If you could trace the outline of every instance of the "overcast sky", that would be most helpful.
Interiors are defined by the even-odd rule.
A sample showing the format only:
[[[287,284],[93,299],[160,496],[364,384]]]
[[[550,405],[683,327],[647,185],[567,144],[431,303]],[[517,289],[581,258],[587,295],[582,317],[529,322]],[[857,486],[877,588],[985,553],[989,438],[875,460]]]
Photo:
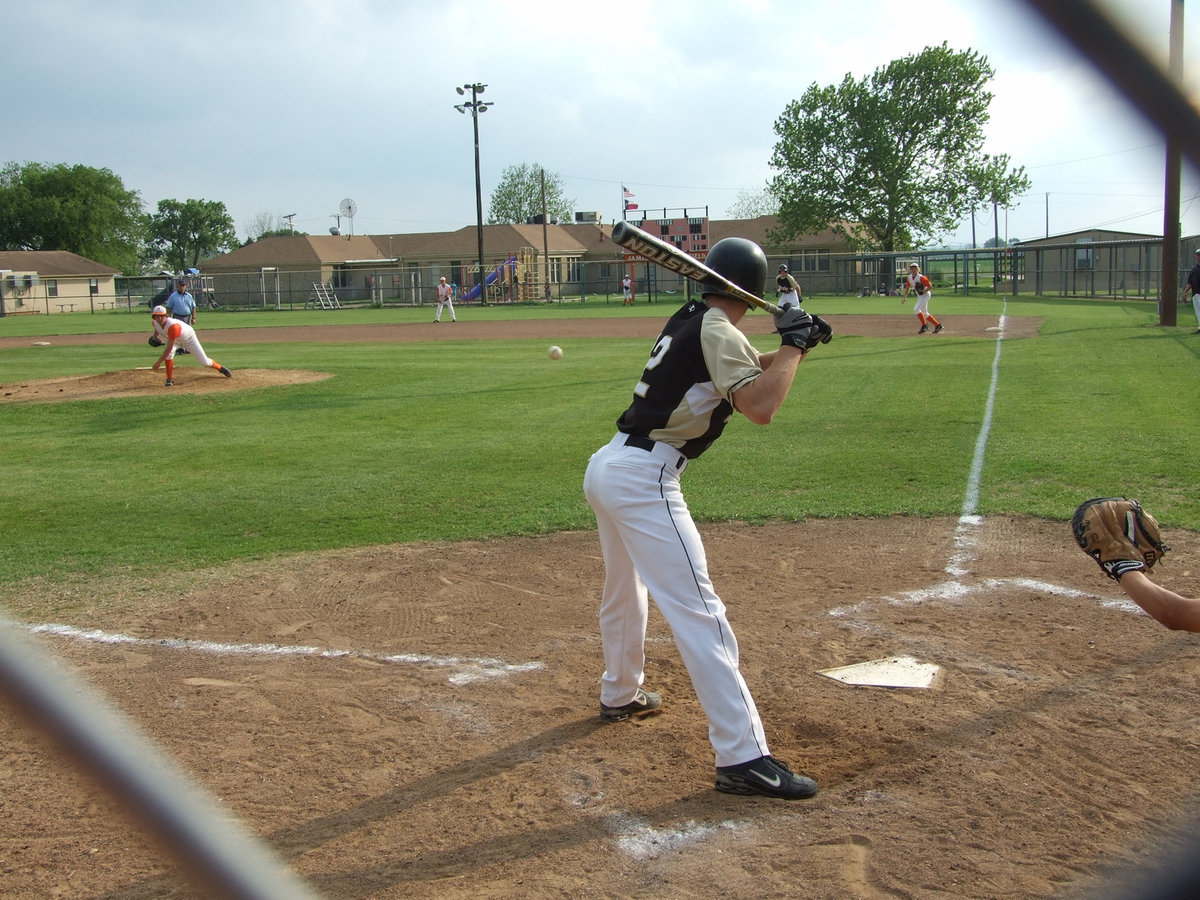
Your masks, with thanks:
[[[832,85],[942,42],[983,53],[996,71],[985,152],[1007,154],[1032,177],[1032,191],[998,219],[1001,238],[1027,239],[1092,227],[1162,234],[1164,143],[1107,85],[1017,0],[641,0],[637,3],[584,3],[567,0],[214,0],[185,4],[171,0],[4,0],[4,161],[81,164],[112,170],[153,209],[164,198],[223,201],[243,239],[256,217],[293,214],[296,229],[326,234],[347,197],[358,206],[354,221],[342,220],[342,233],[449,231],[476,223],[472,117],[455,112],[456,85],[486,83],[481,100],[495,103],[479,120],[484,213],[504,167],[535,163],[560,176],[576,210],[600,212],[605,222],[620,218],[622,184],[643,209],[704,209],[723,219],[741,191],[760,191],[769,179],[776,118],[811,85]],[[1107,0],[1106,4],[1165,60],[1168,47],[1170,0]],[[1197,177],[1185,167],[1181,214],[1184,234],[1200,232]],[[1200,59],[1200,20],[1185,29],[1185,59]],[[975,217],[979,244],[994,231],[990,208]],[[970,219],[947,242],[971,241]]]

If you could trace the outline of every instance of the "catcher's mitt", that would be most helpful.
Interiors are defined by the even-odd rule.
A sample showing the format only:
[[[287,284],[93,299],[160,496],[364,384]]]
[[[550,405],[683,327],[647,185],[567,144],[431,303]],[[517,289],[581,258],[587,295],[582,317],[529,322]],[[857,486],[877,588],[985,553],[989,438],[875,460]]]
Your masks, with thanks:
[[[156,336],[151,336],[148,340],[149,346],[154,347],[161,347],[164,343],[161,339]]]
[[[1093,557],[1107,576],[1116,580],[1129,571],[1150,570],[1170,548],[1162,542],[1159,526],[1154,517],[1143,510],[1138,501],[1124,498],[1095,498],[1080,505],[1072,516],[1071,527],[1076,541],[1084,552]]]

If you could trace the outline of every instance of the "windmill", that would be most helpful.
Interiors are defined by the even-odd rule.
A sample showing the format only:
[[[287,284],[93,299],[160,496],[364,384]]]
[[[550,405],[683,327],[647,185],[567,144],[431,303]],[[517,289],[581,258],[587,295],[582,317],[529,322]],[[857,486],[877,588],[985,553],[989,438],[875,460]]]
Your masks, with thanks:
[[[346,198],[341,201],[339,209],[341,216],[350,218],[350,230],[352,236],[354,234],[353,219],[357,210],[357,203],[352,199]]]

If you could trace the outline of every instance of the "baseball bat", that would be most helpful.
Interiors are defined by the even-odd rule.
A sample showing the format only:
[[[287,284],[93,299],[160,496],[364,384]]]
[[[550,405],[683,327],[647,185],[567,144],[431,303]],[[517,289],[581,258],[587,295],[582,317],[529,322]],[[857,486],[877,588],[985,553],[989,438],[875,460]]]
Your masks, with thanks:
[[[773,315],[779,315],[782,311],[777,305],[755,295],[739,286],[672,244],[662,240],[622,220],[614,225],[611,235],[614,243],[654,263],[704,285],[718,288],[723,292],[733,295],[751,305],[769,312]]]

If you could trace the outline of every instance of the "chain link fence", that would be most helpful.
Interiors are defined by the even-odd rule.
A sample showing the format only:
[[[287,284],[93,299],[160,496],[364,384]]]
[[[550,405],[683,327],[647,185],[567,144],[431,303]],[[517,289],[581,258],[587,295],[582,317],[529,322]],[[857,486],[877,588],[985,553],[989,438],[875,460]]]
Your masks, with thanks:
[[[534,305],[552,302],[619,304],[623,301],[621,279],[630,274],[636,302],[680,303],[697,292],[696,285],[674,272],[648,262],[557,260],[552,264],[549,282],[511,264],[497,264],[490,272],[482,301],[475,274],[442,266],[343,265],[324,269],[288,270],[271,269],[204,274],[191,278],[191,289],[199,309],[254,310],[419,307],[436,305],[436,287],[443,274],[457,287],[455,305]],[[1026,243],[1003,248],[938,250],[856,254],[810,253],[769,256],[768,291],[773,290],[773,275],[779,264],[787,265],[806,296],[865,296],[897,294],[911,262],[917,262],[938,290],[961,294],[1158,300],[1161,286],[1162,239]],[[169,276],[116,278],[117,309],[140,313],[165,300],[173,288]],[[1178,259],[1191,261],[1193,237],[1182,246]],[[1187,269],[1178,270],[1178,286],[1186,280]]]

